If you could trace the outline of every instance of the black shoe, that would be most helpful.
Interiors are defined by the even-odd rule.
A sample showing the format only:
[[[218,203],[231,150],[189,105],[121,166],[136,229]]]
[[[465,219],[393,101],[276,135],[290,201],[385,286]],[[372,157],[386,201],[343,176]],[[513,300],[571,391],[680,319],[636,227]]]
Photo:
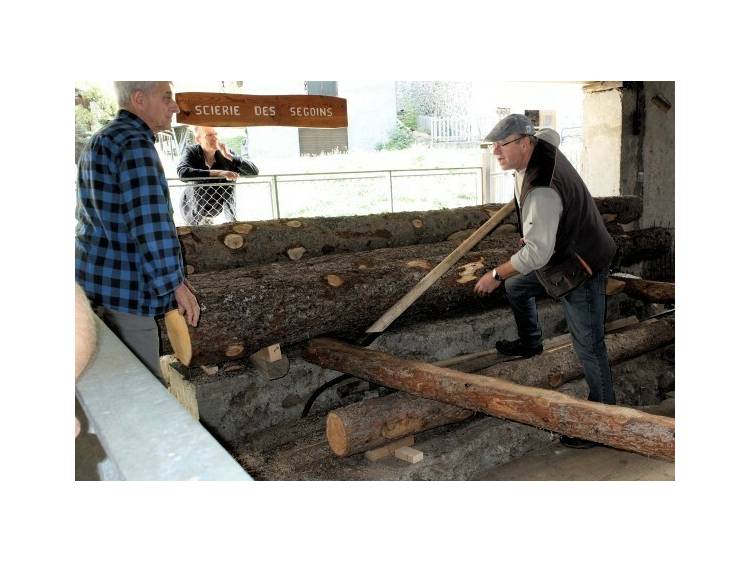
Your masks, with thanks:
[[[579,449],[587,449],[601,445],[595,442],[575,437],[571,437],[563,435],[560,438],[560,444],[567,447]]]
[[[505,355],[514,356],[531,357],[542,353],[544,347],[541,345],[530,347],[522,343],[520,339],[511,341],[505,340],[498,340],[495,345],[498,352]]]

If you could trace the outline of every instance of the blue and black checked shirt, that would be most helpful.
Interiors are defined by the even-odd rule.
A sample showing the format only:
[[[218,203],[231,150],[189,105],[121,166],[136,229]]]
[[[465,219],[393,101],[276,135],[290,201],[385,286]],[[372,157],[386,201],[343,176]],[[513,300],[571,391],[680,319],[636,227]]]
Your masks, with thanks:
[[[143,316],[156,316],[176,307],[173,291],[183,282],[182,256],[175,227],[165,174],[154,145],[154,135],[144,121],[128,111],[120,110],[115,119],[94,135],[79,161],[77,182],[76,279],[92,302],[112,310]]]

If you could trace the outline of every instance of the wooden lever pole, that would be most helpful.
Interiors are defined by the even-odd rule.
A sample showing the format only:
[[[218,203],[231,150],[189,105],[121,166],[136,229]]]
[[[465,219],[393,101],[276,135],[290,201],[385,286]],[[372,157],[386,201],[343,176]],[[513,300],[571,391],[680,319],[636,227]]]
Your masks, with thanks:
[[[468,238],[447,256],[431,271],[424,277],[405,295],[390,308],[374,323],[365,331],[369,334],[380,334],[393,322],[446,272],[478,243],[505,218],[511,214],[515,207],[515,202],[511,200],[493,215]]]

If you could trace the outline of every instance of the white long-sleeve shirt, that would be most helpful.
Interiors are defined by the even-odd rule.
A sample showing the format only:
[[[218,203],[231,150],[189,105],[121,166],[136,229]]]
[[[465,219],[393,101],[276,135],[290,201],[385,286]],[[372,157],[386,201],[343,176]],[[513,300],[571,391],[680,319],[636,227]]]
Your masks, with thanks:
[[[524,204],[521,208],[521,216],[525,245],[510,258],[511,264],[521,274],[525,275],[546,265],[554,251],[557,230],[562,211],[562,201],[556,190],[544,188],[532,190],[527,196]],[[519,170],[516,175],[515,193],[516,201],[520,201],[520,196],[525,170]]]

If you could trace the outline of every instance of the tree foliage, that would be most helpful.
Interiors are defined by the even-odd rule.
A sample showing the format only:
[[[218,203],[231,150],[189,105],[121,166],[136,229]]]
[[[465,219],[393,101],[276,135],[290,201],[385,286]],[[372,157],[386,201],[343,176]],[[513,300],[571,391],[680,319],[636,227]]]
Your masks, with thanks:
[[[75,107],[75,159],[77,163],[82,150],[92,135],[103,126],[115,117],[117,109],[116,101],[105,95],[97,86],[88,86],[83,88],[76,88]]]
[[[397,104],[406,111],[413,111],[415,115],[426,115],[440,117],[461,117],[465,115],[471,99],[472,92],[471,83],[467,82],[447,81],[415,81],[411,82],[397,82],[396,86]]]

